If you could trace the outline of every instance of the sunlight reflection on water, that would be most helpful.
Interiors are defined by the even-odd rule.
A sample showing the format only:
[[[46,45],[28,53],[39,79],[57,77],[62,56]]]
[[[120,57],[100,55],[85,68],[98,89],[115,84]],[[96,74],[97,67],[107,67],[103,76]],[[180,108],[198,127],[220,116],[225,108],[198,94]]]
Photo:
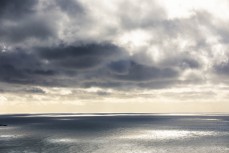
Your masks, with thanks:
[[[217,153],[229,153],[229,131],[228,116],[217,117],[211,116],[207,117],[195,116],[182,117],[176,116],[167,116],[151,115],[147,116],[137,115],[115,115],[111,114],[107,116],[101,115],[90,116],[90,115],[66,115],[59,115],[41,116],[36,115],[14,116],[0,116],[0,122],[9,125],[6,127],[0,127],[0,153]]]
[[[51,138],[53,139],[48,139],[47,142],[50,143],[58,143],[62,144],[75,143],[79,142],[79,140],[78,139],[66,138],[55,138],[57,139]]]
[[[0,139],[12,139],[24,137],[21,135],[0,135]]]
[[[212,136],[217,135],[217,133],[212,131],[195,131],[177,130],[144,130],[142,131],[134,131],[134,132],[127,135],[120,136],[122,137],[120,138],[127,139],[141,139],[158,140],[165,140],[178,139],[182,139],[196,137],[208,136]]]

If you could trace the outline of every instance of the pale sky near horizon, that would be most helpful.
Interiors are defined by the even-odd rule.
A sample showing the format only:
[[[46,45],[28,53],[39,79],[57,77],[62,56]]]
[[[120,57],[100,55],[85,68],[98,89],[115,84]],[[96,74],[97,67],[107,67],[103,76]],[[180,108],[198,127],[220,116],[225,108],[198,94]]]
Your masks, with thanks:
[[[94,112],[167,113],[229,113],[229,0],[223,0],[87,0],[25,0],[21,1],[15,0],[1,0],[0,5],[0,114],[11,113],[45,113],[66,112],[85,113]]]

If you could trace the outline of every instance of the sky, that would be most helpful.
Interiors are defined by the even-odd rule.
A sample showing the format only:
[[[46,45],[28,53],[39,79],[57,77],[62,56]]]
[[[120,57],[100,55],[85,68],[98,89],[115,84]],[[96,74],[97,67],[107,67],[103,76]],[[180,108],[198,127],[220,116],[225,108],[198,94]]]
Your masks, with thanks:
[[[48,113],[65,112],[86,113],[111,112],[118,113],[122,112],[135,113],[229,113],[229,107],[229,1],[225,0],[115,0],[31,0],[1,0],[0,11],[0,113]]]

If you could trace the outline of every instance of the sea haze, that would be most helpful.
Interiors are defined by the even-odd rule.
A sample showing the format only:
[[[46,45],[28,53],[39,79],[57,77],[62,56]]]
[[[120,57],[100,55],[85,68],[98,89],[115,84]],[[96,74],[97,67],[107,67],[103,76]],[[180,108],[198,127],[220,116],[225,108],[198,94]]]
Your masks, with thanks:
[[[160,114],[39,114],[33,115],[26,114],[22,115],[0,115],[0,153],[229,153],[229,115],[182,115]]]

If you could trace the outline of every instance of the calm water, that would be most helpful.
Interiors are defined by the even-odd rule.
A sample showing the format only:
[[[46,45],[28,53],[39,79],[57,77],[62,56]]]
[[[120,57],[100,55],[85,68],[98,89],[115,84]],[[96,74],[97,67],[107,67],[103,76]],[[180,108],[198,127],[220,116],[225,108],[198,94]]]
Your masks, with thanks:
[[[197,115],[188,116],[182,115],[136,114],[65,114],[57,114],[53,115],[45,114],[39,115],[0,115],[0,124],[6,124],[9,126],[0,126],[0,153],[229,153],[229,116]]]

